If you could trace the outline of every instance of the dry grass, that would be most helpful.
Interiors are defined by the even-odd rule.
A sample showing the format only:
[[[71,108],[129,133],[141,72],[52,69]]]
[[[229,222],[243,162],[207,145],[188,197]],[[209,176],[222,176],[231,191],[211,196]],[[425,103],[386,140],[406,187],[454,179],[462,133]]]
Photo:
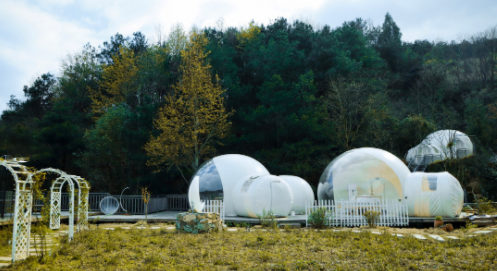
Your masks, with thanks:
[[[14,270],[351,270],[372,269],[385,270],[450,269],[487,270],[497,267],[497,233],[445,242],[430,240],[418,240],[409,236],[402,238],[393,237],[391,233],[401,233],[404,229],[379,228],[374,231],[383,231],[381,235],[371,234],[366,228],[360,233],[353,233],[348,230],[337,232],[330,230],[251,231],[251,233],[239,228],[237,232],[225,232],[198,235],[177,233],[173,230],[139,230],[133,225],[109,225],[99,225],[98,231],[93,224],[92,229],[75,235],[75,240],[69,244],[64,240],[60,249],[42,261],[35,257],[31,257],[8,268]],[[131,227],[131,230],[120,229],[121,226]],[[104,230],[105,227],[113,227],[117,230]],[[420,230],[422,234],[432,233]]]

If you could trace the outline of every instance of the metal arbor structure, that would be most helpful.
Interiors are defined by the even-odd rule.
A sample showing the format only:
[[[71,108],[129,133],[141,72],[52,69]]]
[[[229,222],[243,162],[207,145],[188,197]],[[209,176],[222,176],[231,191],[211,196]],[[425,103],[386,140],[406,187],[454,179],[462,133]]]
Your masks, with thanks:
[[[77,217],[77,231],[88,229],[88,220],[89,198],[89,193],[90,187],[87,181],[83,178],[79,176],[74,175],[70,175],[70,178],[77,184],[78,188],[78,194]]]
[[[32,193],[32,187],[34,183],[29,172],[26,167],[21,165],[15,161],[10,161],[0,160],[0,165],[6,168],[13,176],[15,183],[15,205],[12,244],[12,260],[14,263],[16,259],[22,259],[28,257],[29,255],[31,221],[32,201],[33,198]]]
[[[29,180],[36,174],[44,172],[57,174],[59,177],[55,179],[51,187],[50,202],[50,220],[49,225],[50,229],[60,229],[60,221],[62,198],[62,189],[66,182],[69,186],[70,193],[69,210],[69,230],[68,237],[69,241],[73,239],[74,233],[74,211],[75,207],[74,200],[75,184],[77,185],[78,191],[78,204],[77,225],[77,229],[87,229],[88,225],[88,207],[89,187],[88,182],[79,176],[69,175],[63,171],[51,168],[47,168],[35,172],[28,177]]]

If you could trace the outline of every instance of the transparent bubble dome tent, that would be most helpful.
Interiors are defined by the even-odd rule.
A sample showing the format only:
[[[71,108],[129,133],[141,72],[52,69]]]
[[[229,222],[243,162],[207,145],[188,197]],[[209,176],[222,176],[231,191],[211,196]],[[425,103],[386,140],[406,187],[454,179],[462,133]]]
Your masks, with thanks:
[[[202,201],[209,200],[224,200],[225,212],[225,216],[236,216],[237,214],[234,207],[232,193],[233,188],[237,181],[254,176],[260,176],[269,174],[268,170],[258,161],[250,157],[237,154],[229,154],[216,157],[207,161],[201,165],[195,174],[193,175],[189,190],[189,195],[190,207],[194,210],[201,212],[203,208]]]
[[[270,175],[267,169],[258,161],[247,156],[235,154],[229,154],[216,157],[202,164],[192,178],[189,189],[188,196],[191,209],[197,212],[203,212],[205,200],[224,200],[225,216],[241,216],[257,218],[258,215],[262,215],[264,210],[271,211],[278,216],[287,216],[293,211],[297,213],[305,213],[305,202],[314,200],[314,194],[309,184],[304,180],[298,177],[285,175],[281,176]]]
[[[463,202],[463,191],[458,180],[447,172],[436,173],[420,172],[411,173],[407,167],[399,158],[384,150],[372,148],[358,148],[344,153],[336,158],[327,166],[320,179],[317,192],[319,200],[351,201],[366,202],[370,201],[398,199],[407,203],[409,216],[428,217],[439,216],[456,216],[461,213]]]
[[[321,176],[318,187],[318,200],[346,200],[368,201],[376,199],[403,199],[403,188],[406,180],[410,172],[406,165],[394,155],[384,150],[373,148],[357,148],[344,153],[333,160],[327,167]]]
[[[420,163],[425,156],[429,156],[430,158],[429,162],[432,162],[449,158],[461,158],[469,156],[474,153],[474,146],[469,136],[459,131],[453,130],[440,130],[428,135],[419,145],[418,145],[410,149],[406,155],[406,159],[408,162],[412,161],[415,163]]]

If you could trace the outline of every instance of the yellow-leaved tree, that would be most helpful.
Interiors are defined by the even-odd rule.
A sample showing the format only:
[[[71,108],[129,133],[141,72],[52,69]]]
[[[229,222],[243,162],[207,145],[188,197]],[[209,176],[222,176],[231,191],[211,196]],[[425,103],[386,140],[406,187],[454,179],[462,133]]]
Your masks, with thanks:
[[[210,70],[211,66],[205,62],[209,52],[205,53],[204,48],[208,41],[204,35],[192,32],[185,50],[181,51],[181,61],[180,70],[182,74],[181,80],[173,86],[173,93],[166,97],[166,104],[160,108],[153,125],[160,131],[159,137],[151,136],[150,140],[144,147],[150,159],[146,165],[157,166],[157,172],[166,167],[175,166],[181,173],[186,182],[188,182],[183,174],[182,168],[187,168],[193,171],[197,170],[203,157],[211,155],[215,152],[215,146],[221,144],[220,139],[224,138],[231,123],[227,120],[231,112],[227,112],[224,105],[223,91],[218,83],[219,79],[216,74],[216,82],[212,82]]]
[[[105,113],[105,111],[114,105],[120,104],[124,102],[132,95],[136,96],[136,100],[140,103],[140,97],[135,93],[137,88],[135,82],[138,69],[137,60],[132,49],[121,46],[119,50],[119,54],[112,56],[113,64],[103,66],[103,79],[98,90],[89,89],[89,93],[92,100],[92,104],[91,108],[94,115],[95,120]]]
[[[261,31],[261,30],[254,22],[252,20],[247,28],[241,28],[239,34],[237,35],[237,39],[240,43],[239,47],[241,48],[245,46],[245,45],[253,40],[255,40],[257,36]]]

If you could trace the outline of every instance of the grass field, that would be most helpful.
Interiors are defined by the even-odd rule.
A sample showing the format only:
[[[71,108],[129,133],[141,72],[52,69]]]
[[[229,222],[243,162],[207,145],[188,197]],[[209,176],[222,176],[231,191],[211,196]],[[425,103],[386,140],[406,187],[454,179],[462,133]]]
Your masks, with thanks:
[[[224,232],[197,235],[177,233],[173,230],[165,229],[166,225],[159,225],[162,229],[126,229],[104,230],[102,224],[97,231],[93,225],[91,230],[76,234],[73,242],[67,245],[67,240],[61,240],[63,244],[48,257],[42,260],[36,257],[31,257],[6,268],[13,270],[359,270],[364,269],[371,270],[423,270],[427,269],[448,270],[484,270],[497,269],[497,233],[479,235],[446,242],[431,240],[419,240],[409,236],[400,239],[390,234],[399,230],[383,228],[380,236],[365,230],[359,234],[348,230],[342,231],[324,230],[320,231],[310,230],[267,231],[255,230],[247,232],[243,229],[233,232]]]

